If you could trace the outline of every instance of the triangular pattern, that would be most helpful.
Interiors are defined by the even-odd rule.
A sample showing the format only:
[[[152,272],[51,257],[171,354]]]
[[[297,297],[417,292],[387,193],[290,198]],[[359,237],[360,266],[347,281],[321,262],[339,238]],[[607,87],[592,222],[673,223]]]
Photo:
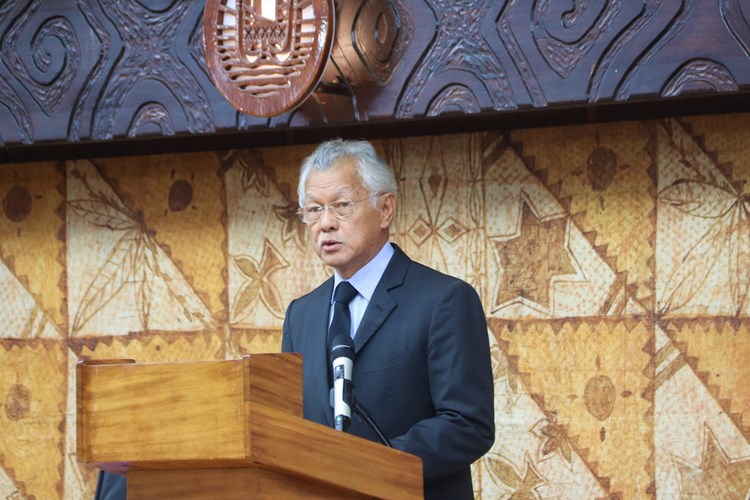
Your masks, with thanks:
[[[750,230],[747,221],[748,206],[742,195],[741,184],[737,186],[676,120],[670,119],[655,127],[659,146],[658,213],[656,266],[657,278],[657,311],[665,317],[696,316],[747,316],[750,309],[748,294],[750,286],[750,269],[747,264],[750,253]]]
[[[660,497],[678,495],[685,487],[682,481],[679,464],[691,464],[697,466],[701,464],[710,435],[730,459],[750,459],[750,444],[730,417],[720,406],[663,329],[657,325],[655,338],[656,360],[654,386],[654,436],[656,487]],[[750,490],[750,481],[745,485],[746,491]],[[707,476],[704,481],[710,481],[711,477]]]
[[[642,346],[651,335],[651,323],[645,320],[634,324],[620,319],[570,319],[557,331],[546,321],[514,321],[491,319],[490,325],[509,363],[500,373],[507,374],[508,385],[516,394],[522,390],[528,393],[546,418],[537,422],[532,431],[538,440],[540,449],[537,456],[548,459],[558,456],[570,464],[572,454],[577,454],[610,494],[631,498],[646,490],[652,479],[652,471],[648,465],[652,439],[651,403],[640,396],[652,379],[643,369],[652,354]],[[497,419],[503,420],[509,412],[505,409]],[[566,493],[572,495],[575,489]]]
[[[674,344],[693,371],[747,439],[750,439],[750,422],[746,421],[745,415],[750,415],[750,394],[746,391],[750,368],[746,362],[750,353],[750,332],[746,318],[739,322],[731,319],[715,318],[708,320],[701,318],[687,320],[683,319],[670,321],[663,326],[668,332]]]
[[[14,499],[17,498],[21,499],[25,498],[22,492],[21,487],[15,484],[6,470],[0,465],[0,498]],[[3,459],[0,456],[0,461]]]
[[[82,337],[94,335],[125,335],[130,332],[149,331],[193,331],[211,328],[214,322],[209,311],[179,270],[156,240],[140,213],[126,205],[102,177],[95,165],[87,161],[76,161],[67,163],[68,193],[67,224],[68,239],[67,243],[69,326],[71,336]]]
[[[558,248],[539,248],[539,251],[557,251],[567,260],[569,269],[560,274],[550,274],[546,304],[521,296],[500,302],[491,300],[490,316],[502,318],[550,318],[611,315],[626,315],[639,313],[643,309],[625,291],[621,278],[576,224],[553,194],[526,166],[521,158],[510,147],[498,152],[504,146],[497,142],[485,145],[485,159],[484,198],[493,201],[486,206],[486,231],[488,240],[495,244],[496,258],[488,262],[488,274],[496,277],[498,292],[511,281],[518,279],[507,275],[512,269],[503,266],[502,252],[517,239],[523,237],[522,224],[527,213],[540,224],[555,222],[561,234]],[[547,259],[546,255],[540,255],[540,259]],[[532,272],[541,272],[538,268]]]
[[[49,338],[61,338],[60,333],[55,325],[20,281],[0,257],[0,318],[2,318],[2,327],[0,331],[0,338],[15,339]]]
[[[543,411],[538,402],[527,392],[527,388],[491,334],[490,337],[495,383],[495,410],[496,440],[491,450],[475,466],[475,476],[480,477],[481,498],[504,498],[521,493],[524,474],[531,466],[538,477],[538,483],[532,488],[537,498],[600,498],[609,496],[608,490],[591,470],[588,465],[565,438],[554,451],[547,451],[544,446],[550,442],[544,431],[545,427],[555,428],[557,424],[548,412]]]

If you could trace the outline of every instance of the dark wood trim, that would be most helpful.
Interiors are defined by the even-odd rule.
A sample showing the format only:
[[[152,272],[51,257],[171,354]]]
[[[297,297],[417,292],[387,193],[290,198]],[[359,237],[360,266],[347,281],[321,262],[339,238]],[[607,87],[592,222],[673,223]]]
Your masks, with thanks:
[[[382,139],[405,136],[435,135],[557,126],[654,119],[671,117],[750,112],[750,91],[723,94],[705,95],[639,102],[618,103],[538,109],[534,108],[521,111],[467,114],[457,113],[428,118],[415,118],[407,120],[381,120],[376,122],[352,123],[344,125],[312,126],[194,135],[183,134],[170,137],[160,137],[95,141],[38,143],[31,145],[5,145],[0,148],[0,163],[15,163],[62,160],[80,158],[95,158],[203,151],[313,144],[332,137]]]

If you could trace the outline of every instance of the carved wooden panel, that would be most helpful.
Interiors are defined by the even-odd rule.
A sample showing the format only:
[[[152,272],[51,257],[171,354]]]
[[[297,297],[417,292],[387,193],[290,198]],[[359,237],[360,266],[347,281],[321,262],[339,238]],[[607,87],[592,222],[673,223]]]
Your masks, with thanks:
[[[336,6],[334,45],[318,89],[295,110],[268,119],[239,113],[220,95],[208,76],[203,45],[203,0],[10,0],[0,3],[0,161],[24,159],[20,152],[51,145],[96,145],[98,141],[116,139],[138,143],[147,138],[213,138],[249,131],[282,133],[308,126],[334,127],[337,133],[352,124],[374,126],[419,120],[422,128],[436,116],[485,117],[517,112],[565,109],[591,110],[608,104],[658,103],[685,96],[744,96],[750,87],[750,5],[739,0],[696,1],[676,0],[658,2],[611,0],[560,2],[546,0],[340,0]],[[295,142],[294,135],[287,133],[286,142]]]

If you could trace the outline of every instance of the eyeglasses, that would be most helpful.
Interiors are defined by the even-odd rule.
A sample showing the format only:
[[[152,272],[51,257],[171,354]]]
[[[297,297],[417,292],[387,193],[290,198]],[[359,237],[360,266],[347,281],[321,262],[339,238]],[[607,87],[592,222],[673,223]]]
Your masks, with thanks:
[[[335,201],[325,205],[312,205],[300,208],[296,212],[302,222],[306,224],[317,222],[322,216],[326,209],[330,209],[335,217],[340,220],[346,219],[354,213],[355,205],[363,201],[379,196],[384,193],[378,193],[355,201],[347,199]]]

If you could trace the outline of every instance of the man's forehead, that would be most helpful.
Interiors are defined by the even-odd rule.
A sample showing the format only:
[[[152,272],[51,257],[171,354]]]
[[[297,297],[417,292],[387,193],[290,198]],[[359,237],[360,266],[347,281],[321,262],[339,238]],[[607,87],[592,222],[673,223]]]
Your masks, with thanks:
[[[311,172],[306,181],[305,190],[308,196],[316,194],[341,195],[350,195],[364,188],[363,184],[356,170],[347,168],[339,168],[343,165],[338,165],[327,170]]]
[[[321,187],[314,187],[308,186],[309,189],[305,192],[308,197],[325,196],[349,196],[357,192],[357,188],[353,188],[346,186],[342,186],[335,189],[328,189]]]

